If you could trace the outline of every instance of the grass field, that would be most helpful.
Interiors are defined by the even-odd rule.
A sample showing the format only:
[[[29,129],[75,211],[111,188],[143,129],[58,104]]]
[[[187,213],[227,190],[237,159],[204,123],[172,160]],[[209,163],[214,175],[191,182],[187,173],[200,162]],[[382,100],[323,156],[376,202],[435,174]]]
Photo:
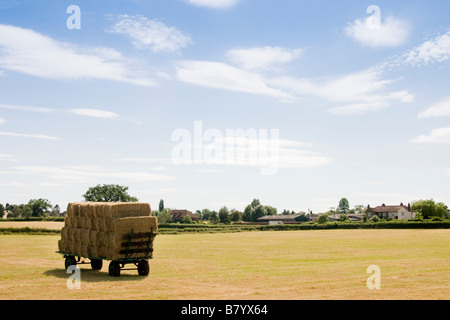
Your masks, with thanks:
[[[154,259],[150,261],[151,270],[149,277],[140,277],[135,270],[123,271],[119,279],[108,276],[108,261],[105,262],[101,271],[92,271],[89,265],[81,265],[81,289],[68,289],[66,284],[69,276],[64,269],[64,258],[56,253],[59,236],[51,235],[0,235],[0,299],[151,299],[155,300],[180,299],[194,300],[213,299],[245,300],[256,299],[280,300],[325,299],[402,299],[450,299],[450,230],[324,230],[316,231],[255,232],[203,234],[157,235],[155,242]],[[369,265],[378,265],[381,271],[381,290],[369,290],[365,284],[369,275],[366,271]]]

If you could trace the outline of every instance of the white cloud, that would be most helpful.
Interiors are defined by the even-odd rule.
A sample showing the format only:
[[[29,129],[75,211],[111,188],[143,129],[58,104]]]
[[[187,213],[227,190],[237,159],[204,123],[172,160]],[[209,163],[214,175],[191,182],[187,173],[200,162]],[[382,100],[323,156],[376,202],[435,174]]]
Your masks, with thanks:
[[[403,64],[414,66],[418,66],[425,65],[433,63],[441,63],[450,59],[450,31],[445,34],[436,37],[435,39],[426,41],[408,52],[401,57]]]
[[[364,114],[368,112],[374,112],[390,107],[393,102],[399,102],[406,103],[410,102],[414,100],[414,96],[406,91],[401,91],[383,95],[379,95],[367,96],[364,100],[364,102],[356,103],[338,107],[329,109],[328,112],[338,115],[359,115]]]
[[[28,138],[32,138],[48,140],[62,140],[62,138],[50,136],[39,134],[28,134],[9,132],[0,132],[0,136],[22,137]]]
[[[447,98],[433,105],[424,111],[418,114],[418,118],[440,117],[441,117],[450,115],[450,97]]]
[[[419,136],[412,140],[415,143],[428,143],[441,144],[445,144],[450,143],[450,127],[446,128],[443,128],[432,130],[431,134],[427,136],[428,135],[423,135]]]
[[[108,32],[126,35],[130,38],[134,46],[139,49],[149,49],[154,52],[176,52],[183,48],[187,47],[192,41],[191,37],[174,27],[170,27],[159,21],[155,20],[150,20],[141,15],[134,16],[120,15],[115,25],[108,30]]]
[[[275,77],[265,77],[261,73],[237,68],[225,63],[202,61],[182,61],[178,63],[177,72],[178,79],[185,82],[201,86],[255,94],[271,96],[285,102],[296,101],[306,96],[318,97],[334,104],[340,103],[342,105],[328,109],[332,114],[360,114],[372,111],[377,111],[388,107],[394,102],[408,103],[414,100],[414,96],[405,90],[401,91],[387,92],[385,88],[396,80],[383,78],[383,68],[374,68],[350,74],[331,77],[324,79],[306,79],[283,76]]]
[[[0,119],[0,124],[4,124],[5,122],[5,120],[1,118]]]
[[[7,154],[0,154],[0,161],[7,161],[16,162],[18,161],[14,156]]]
[[[279,139],[272,137],[271,139],[244,137],[228,137],[217,138],[211,143],[204,145],[204,159],[210,160],[209,164],[243,166],[266,168],[270,167],[275,168],[312,168],[329,164],[331,159],[323,155],[307,150],[301,149],[312,145],[311,144],[293,140]]]
[[[5,109],[23,111],[27,111],[43,113],[48,113],[56,111],[56,109],[47,108],[43,108],[30,106],[8,105],[0,104],[0,108]]]
[[[23,174],[41,175],[45,177],[66,183],[71,183],[97,181],[101,179],[110,181],[114,180],[127,181],[137,181],[148,182],[168,180],[173,180],[174,177],[166,175],[146,172],[132,171],[125,171],[109,170],[100,166],[64,166],[60,167],[48,166],[16,166],[12,168]]]
[[[35,112],[42,113],[63,112],[67,112],[73,114],[92,117],[112,119],[119,117],[119,115],[113,112],[96,109],[82,108],[78,108],[66,110],[62,109],[50,108],[46,108],[30,106],[8,105],[1,105],[0,103],[0,108],[19,111]]]
[[[194,5],[211,8],[218,9],[226,9],[231,7],[235,5],[240,1],[238,0],[184,0]]]
[[[177,67],[177,75],[178,79],[187,83],[208,87],[255,94],[266,95],[284,99],[289,99],[293,97],[282,91],[269,87],[265,82],[264,78],[258,74],[236,68],[227,64],[223,63],[204,61],[180,61]]]
[[[68,43],[62,43],[29,29],[25,29],[9,25],[0,25],[0,68],[20,72],[29,75],[50,79],[97,79],[117,81],[142,86],[152,86],[156,83],[150,78],[141,76],[140,72],[131,70],[126,59],[122,57],[120,53],[112,49],[106,48],[78,48]]]
[[[406,91],[390,92],[385,92],[386,87],[394,80],[384,79],[382,71],[376,68],[371,69],[326,79],[310,80],[312,79],[300,79],[285,77],[271,79],[270,83],[277,87],[281,87],[297,95],[304,96],[315,96],[326,100],[332,103],[347,104],[332,108],[327,111],[334,114],[348,115],[361,114],[380,110],[389,107],[392,102],[400,102],[405,103],[413,101],[413,96]]]
[[[274,69],[280,65],[290,62],[299,57],[302,51],[301,49],[290,49],[266,46],[266,47],[242,49],[236,49],[228,51],[227,54],[228,59],[233,63],[247,70],[268,69]]]
[[[348,25],[345,29],[346,35],[366,46],[373,47],[397,47],[403,45],[406,41],[410,32],[410,28],[409,24],[392,16],[388,16],[383,23],[381,20],[377,25],[373,25],[373,18],[369,17],[362,20],[358,19]]]
[[[75,114],[79,115],[92,117],[101,118],[113,119],[118,117],[119,115],[115,113],[107,111],[94,109],[70,109],[69,112]]]

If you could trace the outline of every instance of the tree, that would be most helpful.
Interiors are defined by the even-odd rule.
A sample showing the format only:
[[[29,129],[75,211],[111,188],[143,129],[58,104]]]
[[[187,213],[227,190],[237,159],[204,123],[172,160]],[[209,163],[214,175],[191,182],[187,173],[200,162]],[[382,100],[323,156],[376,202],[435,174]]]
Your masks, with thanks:
[[[193,222],[192,218],[188,215],[185,215],[183,218],[182,222],[185,224],[192,224]]]
[[[318,221],[319,224],[324,224],[328,222],[329,220],[328,215],[324,214],[323,214],[319,216]]]
[[[4,213],[5,209],[5,208],[1,203],[0,206],[0,219],[3,218]]]
[[[339,204],[337,208],[337,213],[344,214],[348,214],[349,212],[349,203],[347,199],[346,198],[342,198],[339,202]]]
[[[161,213],[160,211],[157,217],[158,221],[158,224],[164,224],[172,222],[172,216],[170,212],[170,209],[164,209]]]
[[[218,214],[216,211],[211,211],[210,218],[209,216],[209,221],[212,223],[218,223],[219,219]]]
[[[49,201],[49,200],[40,198],[42,199],[33,199],[29,201],[27,205],[31,210],[31,216],[36,217],[38,217],[43,216],[46,211],[52,208],[52,206]]]
[[[277,215],[277,209],[273,207],[269,206],[265,206],[265,208],[268,216],[269,215]]]
[[[242,220],[246,222],[251,222],[252,220],[252,214],[253,210],[254,210],[250,204],[246,206],[243,213]]]
[[[201,211],[201,215],[200,215],[202,220],[210,220],[210,219],[212,212],[212,211],[208,209],[204,209]]]
[[[53,207],[52,214],[52,215],[57,216],[60,214],[60,208],[58,204],[57,204]]]
[[[89,188],[87,192],[83,196],[85,201],[100,202],[138,202],[138,199],[129,195],[127,191],[129,187],[112,184],[106,184],[102,185],[98,185],[94,187]]]
[[[164,201],[162,198],[159,203],[159,212],[162,212],[164,209]]]
[[[253,211],[251,220],[252,222],[256,222],[258,218],[260,218],[267,215],[267,211],[265,207],[266,206],[258,205]]]
[[[21,216],[25,218],[29,218],[33,216],[33,211],[31,207],[27,205],[21,205]]]
[[[255,208],[261,204],[259,199],[254,199],[251,203],[251,207],[254,208]]]
[[[360,214],[365,214],[365,213],[367,209],[364,205],[355,205],[354,207],[355,213]]]
[[[225,206],[221,208],[218,213],[220,222],[224,223],[225,224],[229,224],[230,222],[230,214],[228,208]]]
[[[411,207],[412,211],[413,211],[419,214],[425,219],[429,219],[433,217],[447,218],[447,212],[448,208],[447,207],[444,203],[440,202],[441,203],[437,203],[432,199],[428,200],[420,200],[413,203]]]
[[[243,213],[235,209],[231,210],[231,221],[236,222],[240,221],[242,218]]]

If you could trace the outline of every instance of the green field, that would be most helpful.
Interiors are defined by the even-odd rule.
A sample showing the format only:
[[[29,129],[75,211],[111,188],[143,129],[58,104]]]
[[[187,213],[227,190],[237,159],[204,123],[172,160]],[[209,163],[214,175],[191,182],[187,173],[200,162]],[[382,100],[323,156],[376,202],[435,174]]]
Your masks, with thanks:
[[[254,232],[199,234],[157,235],[155,242],[154,259],[150,261],[151,270],[149,277],[140,277],[135,270],[123,271],[119,279],[108,276],[108,261],[100,271],[92,271],[88,265],[81,265],[81,289],[68,289],[66,284],[69,276],[64,269],[64,259],[57,252],[58,235],[0,235],[0,299],[187,299],[191,300],[212,299],[244,300],[257,299],[279,300],[326,299],[402,299],[449,299],[450,292],[450,229],[438,230],[342,230]],[[381,290],[369,290],[365,283],[370,274],[365,271],[369,265],[378,265],[381,271]]]

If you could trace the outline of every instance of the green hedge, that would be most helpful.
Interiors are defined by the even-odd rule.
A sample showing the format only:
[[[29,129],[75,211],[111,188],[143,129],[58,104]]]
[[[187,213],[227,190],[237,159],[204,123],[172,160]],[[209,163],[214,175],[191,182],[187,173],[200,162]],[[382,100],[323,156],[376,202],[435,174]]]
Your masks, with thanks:
[[[224,225],[220,224],[216,225],[194,224],[164,224],[159,226],[158,234],[200,233],[226,233],[252,231],[286,231],[309,230],[355,229],[450,229],[450,219],[440,221],[434,221],[430,220],[420,221],[403,221],[369,222],[365,223],[361,222],[330,222],[323,224],[313,223],[274,225]],[[0,234],[60,234],[60,230],[56,230],[40,228],[0,228]]]

